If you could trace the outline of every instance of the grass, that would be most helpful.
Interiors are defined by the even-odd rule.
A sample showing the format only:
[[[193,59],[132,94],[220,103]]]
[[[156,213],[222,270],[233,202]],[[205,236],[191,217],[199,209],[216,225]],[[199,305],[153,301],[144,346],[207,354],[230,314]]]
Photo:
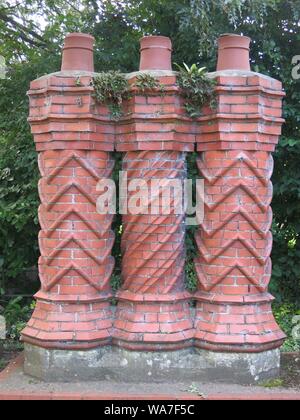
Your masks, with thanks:
[[[271,389],[272,388],[278,388],[283,386],[284,384],[284,383],[283,379],[279,378],[275,378],[277,379],[272,379],[261,384],[262,387]]]

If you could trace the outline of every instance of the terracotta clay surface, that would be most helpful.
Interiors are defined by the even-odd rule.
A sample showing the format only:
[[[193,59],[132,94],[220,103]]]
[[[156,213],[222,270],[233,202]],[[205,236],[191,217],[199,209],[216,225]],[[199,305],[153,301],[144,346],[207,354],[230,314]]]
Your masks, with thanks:
[[[235,70],[243,70],[250,71],[249,50],[250,42],[250,38],[244,36],[240,36],[232,34],[225,34],[219,38],[218,44],[219,48],[217,71],[228,70],[234,69]]]
[[[62,71],[87,71],[94,72],[94,63],[93,46],[95,40],[93,36],[87,34],[77,33],[73,33],[66,36],[65,43],[63,49],[62,67]]]
[[[171,56],[172,52],[172,45],[170,39],[166,37],[160,36],[148,36],[141,39],[141,51],[140,70],[172,70]]]

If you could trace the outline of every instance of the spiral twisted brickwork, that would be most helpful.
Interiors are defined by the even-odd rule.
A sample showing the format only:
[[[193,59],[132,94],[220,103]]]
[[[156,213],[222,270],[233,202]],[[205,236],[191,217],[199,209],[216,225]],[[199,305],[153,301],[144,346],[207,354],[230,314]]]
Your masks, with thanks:
[[[124,288],[135,293],[144,293],[165,294],[179,290],[183,283],[184,269],[184,242],[185,228],[184,224],[185,214],[176,215],[174,211],[174,200],[172,196],[171,209],[171,214],[162,215],[162,203],[154,203],[158,200],[158,196],[149,196],[148,214],[136,215],[128,215],[124,217],[122,248],[124,260],[123,268]],[[141,179],[147,182],[147,186],[150,193],[152,179],[162,179],[167,186],[169,180],[180,180],[181,187],[186,173],[185,162],[185,157],[182,153],[174,152],[144,152],[134,153],[125,154],[123,168],[127,173],[129,182],[134,179]],[[159,215],[151,215],[151,205],[156,207]],[[134,193],[130,192],[128,196],[129,201]]]
[[[123,216],[123,227],[122,244],[123,264],[122,268],[123,284],[122,289],[118,294],[119,302],[116,316],[114,338],[122,346],[133,348],[140,348],[144,347],[150,349],[152,344],[157,349],[156,343],[171,347],[181,344],[192,338],[192,323],[190,319],[190,309],[184,287],[185,248],[184,244],[185,230],[185,215],[176,205],[181,200],[182,209],[183,198],[174,195],[171,186],[177,184],[182,188],[186,173],[185,154],[181,152],[163,151],[126,152],[123,162],[123,171],[127,173],[129,187],[131,181],[135,179],[143,180],[145,184],[144,196],[149,197],[149,201],[142,214],[131,214],[132,208],[130,204],[136,192],[128,192],[129,214]],[[162,180],[162,185],[171,188],[170,213],[163,209],[162,196],[163,190],[153,192],[153,180]]]

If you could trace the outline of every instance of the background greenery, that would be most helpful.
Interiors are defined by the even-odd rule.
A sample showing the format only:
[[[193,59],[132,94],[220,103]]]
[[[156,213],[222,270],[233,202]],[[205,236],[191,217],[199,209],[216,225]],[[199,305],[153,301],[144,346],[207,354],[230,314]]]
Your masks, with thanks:
[[[211,70],[215,70],[216,58],[216,40],[220,33],[232,32],[249,35],[253,40],[251,53],[252,59],[252,69],[282,80],[287,93],[284,108],[286,122],[282,139],[275,155],[274,190],[274,226],[273,272],[271,290],[277,299],[276,316],[287,332],[291,330],[291,319],[300,307],[300,207],[299,203],[300,191],[300,81],[291,79],[292,57],[300,54],[300,0],[155,0],[101,1],[91,0],[71,1],[49,0],[0,1],[0,54],[5,57],[8,67],[7,79],[0,81],[0,278],[1,305],[6,308],[9,300],[22,319],[28,317],[21,312],[26,302],[17,301],[17,310],[12,296],[20,294],[30,297],[38,287],[38,278],[28,270],[35,266],[38,256],[37,234],[39,229],[37,217],[38,202],[37,183],[39,176],[33,142],[27,122],[28,106],[26,94],[30,81],[44,74],[59,70],[61,49],[66,33],[76,31],[90,32],[96,39],[96,71],[119,70],[127,72],[138,69],[139,51],[139,37],[148,34],[159,34],[171,37],[174,47],[174,62],[196,63]],[[195,251],[191,228],[187,240],[188,253],[187,280],[189,288],[195,287],[195,276],[191,260]],[[120,220],[116,219],[115,226],[117,240],[114,250],[118,263],[120,259]],[[191,175],[196,177],[193,154],[189,158]],[[114,286],[119,284],[119,263],[113,279]],[[288,349],[296,349],[297,343],[288,343]],[[18,320],[9,322],[15,326]]]

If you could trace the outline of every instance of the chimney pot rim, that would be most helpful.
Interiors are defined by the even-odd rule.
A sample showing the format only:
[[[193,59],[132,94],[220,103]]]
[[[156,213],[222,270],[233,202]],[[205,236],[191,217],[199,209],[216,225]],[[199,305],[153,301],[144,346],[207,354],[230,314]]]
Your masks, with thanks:
[[[225,34],[221,34],[219,37],[219,39],[222,38],[229,37],[233,37],[240,38],[249,39],[251,42],[251,38],[245,35],[236,34],[232,33],[223,33]]]
[[[65,38],[66,39],[72,37],[77,37],[95,39],[93,35],[85,33],[79,32],[71,32],[73,33],[68,33]]]
[[[92,35],[84,33],[71,33],[67,35],[66,36],[64,42],[63,49],[73,49],[71,48],[80,49],[94,49],[95,39]]]
[[[249,48],[252,40],[250,37],[243,35],[225,33],[219,36],[218,41],[219,47],[226,47],[243,48],[247,45],[246,49],[247,48]]]
[[[141,38],[140,39],[140,49],[143,50],[143,49],[156,48],[168,49],[172,52],[172,42],[170,38],[165,36],[157,35],[152,35],[148,36],[145,36]]]
[[[162,39],[167,40],[171,42],[170,38],[166,36],[160,35],[147,35],[142,37],[141,36],[140,41],[148,39]]]

